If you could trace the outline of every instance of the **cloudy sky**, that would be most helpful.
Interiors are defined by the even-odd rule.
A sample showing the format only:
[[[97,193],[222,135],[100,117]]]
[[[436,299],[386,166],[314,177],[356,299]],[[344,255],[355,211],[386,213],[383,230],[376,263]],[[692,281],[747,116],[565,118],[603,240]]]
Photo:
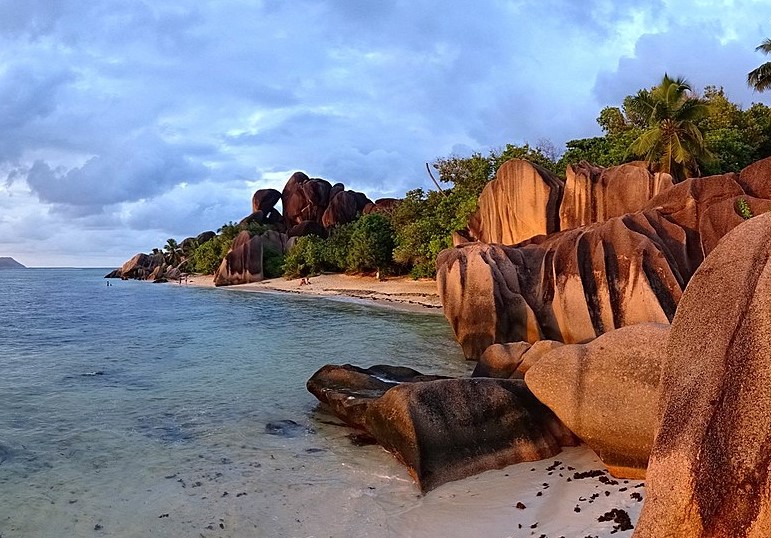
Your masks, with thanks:
[[[731,99],[746,106],[755,101],[771,103],[771,95],[752,94],[745,86],[746,73],[767,59],[753,48],[771,34],[771,11],[766,0],[475,0],[432,2],[421,0],[0,0],[0,256],[12,256],[28,266],[116,266],[137,253],[247,216],[253,191],[268,186],[280,189],[295,169],[366,192],[371,198],[403,195],[408,189],[431,186],[423,164],[442,156],[548,139],[561,151],[566,140],[600,134],[595,120],[600,109],[659,81],[664,72],[686,77],[695,88],[722,84]]]

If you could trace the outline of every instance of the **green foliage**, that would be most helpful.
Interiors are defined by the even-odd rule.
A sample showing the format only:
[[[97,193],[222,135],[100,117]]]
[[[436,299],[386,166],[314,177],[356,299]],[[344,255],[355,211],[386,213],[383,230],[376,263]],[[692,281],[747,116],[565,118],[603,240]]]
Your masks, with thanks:
[[[331,229],[328,237],[325,241],[322,255],[323,263],[325,270],[336,272],[345,272],[348,268],[348,256],[350,248],[351,238],[354,230],[355,222],[342,225],[338,225]]]
[[[639,136],[641,131],[637,128],[632,127],[621,131],[601,137],[573,140],[566,142],[566,150],[558,162],[558,168],[564,172],[568,165],[577,163],[584,160],[596,165],[606,167],[614,166],[634,160],[635,156],[628,151],[630,145]]]
[[[746,220],[753,218],[754,215],[745,198],[738,198],[736,202],[736,209],[739,215]]]
[[[649,91],[642,90],[624,105],[640,117],[647,119],[647,124],[640,135],[628,148],[631,153],[642,157],[649,162],[658,162],[661,171],[671,174],[676,182],[700,173],[696,159],[708,160],[710,156],[705,144],[703,134],[697,123],[709,116],[709,109],[705,101],[693,95],[689,84],[682,78],[673,79],[665,74],[660,84]]]
[[[216,270],[227,253],[233,240],[229,240],[224,236],[219,235],[199,246],[192,254],[189,264],[194,272],[206,274],[213,274]]]
[[[392,224],[396,232],[396,246],[393,253],[395,261],[410,270],[410,274],[415,278],[435,276],[435,258],[441,250],[452,246],[451,235],[455,228],[447,223],[447,214],[450,207],[459,198],[457,194],[450,200],[435,191],[424,192],[421,188],[407,192],[405,198],[392,214]],[[476,197],[473,202],[476,207]]]
[[[284,275],[288,278],[295,278],[318,274],[323,270],[324,248],[324,240],[316,235],[311,235],[298,238],[295,244],[285,257],[284,262]]]
[[[771,87],[771,62],[766,62],[748,73],[747,78],[747,84],[755,90],[761,92]],[[771,39],[766,38],[755,50],[767,54],[771,53]]]
[[[285,258],[282,253],[270,247],[263,247],[263,273],[266,278],[276,278],[282,276],[284,273],[284,266]]]
[[[568,141],[565,151],[558,163],[557,169],[563,170],[569,165],[585,160],[604,167],[614,166],[639,158],[630,148],[635,144],[635,149],[640,150],[647,144],[648,152],[638,151],[642,156],[660,164],[665,171],[668,165],[660,161],[668,155],[676,156],[677,152],[667,147],[667,140],[675,147],[680,139],[680,156],[684,157],[685,165],[677,164],[673,170],[677,180],[689,174],[713,175],[740,170],[751,163],[771,155],[771,108],[757,103],[745,111],[728,99],[722,88],[707,85],[701,98],[696,97],[682,80],[667,79],[659,86],[650,90],[644,89],[624,98],[622,107],[605,107],[596,120],[604,132],[604,136]],[[664,92],[664,84],[669,89]]]
[[[386,271],[393,263],[394,231],[388,219],[382,215],[374,213],[361,217],[355,224],[351,234],[346,266],[349,271],[359,272],[374,271]]]

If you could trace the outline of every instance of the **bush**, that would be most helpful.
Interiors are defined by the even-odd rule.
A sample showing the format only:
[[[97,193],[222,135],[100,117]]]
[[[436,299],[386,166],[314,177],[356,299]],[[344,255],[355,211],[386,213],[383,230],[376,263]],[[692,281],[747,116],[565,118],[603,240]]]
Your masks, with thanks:
[[[276,278],[282,276],[284,273],[285,258],[283,254],[272,248],[268,247],[263,247],[263,273],[265,278]]]
[[[232,239],[225,236],[219,235],[201,245],[193,252],[189,263],[195,272],[206,274],[213,274],[217,269],[225,256],[229,250],[232,243]]]
[[[323,264],[325,270],[336,272],[342,272],[347,270],[347,260],[351,242],[351,238],[355,224],[350,222],[349,224],[339,225],[331,229],[329,236],[324,242],[323,249]]]
[[[393,263],[394,231],[388,219],[382,215],[374,213],[362,217],[354,224],[347,256],[346,268],[350,271],[358,272],[375,271],[387,271]]]
[[[287,254],[284,260],[284,275],[288,278],[295,278],[319,274],[323,269],[324,247],[324,240],[318,236],[312,235],[300,237],[292,248]]]

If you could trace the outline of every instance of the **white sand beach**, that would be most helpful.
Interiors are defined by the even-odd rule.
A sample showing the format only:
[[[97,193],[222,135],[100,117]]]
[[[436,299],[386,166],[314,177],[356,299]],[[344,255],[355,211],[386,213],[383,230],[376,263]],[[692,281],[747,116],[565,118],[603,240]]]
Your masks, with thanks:
[[[291,522],[277,516],[277,529],[292,536],[348,536],[442,538],[465,537],[507,538],[511,537],[568,538],[631,536],[633,530],[614,519],[621,509],[634,525],[638,517],[644,496],[644,483],[637,480],[615,479],[609,475],[595,453],[585,446],[567,448],[555,458],[534,462],[525,462],[446,484],[422,497],[404,468],[378,447],[353,448],[345,436],[354,430],[345,427],[324,426],[319,431],[331,446],[350,457],[349,465],[344,463],[337,481],[328,475],[331,469],[304,470],[308,482],[317,486],[296,493],[282,510],[305,515]],[[435,280],[411,280],[405,276],[381,281],[373,277],[326,274],[310,278],[310,285],[299,280],[272,279],[261,282],[221,288],[227,290],[299,294],[365,302],[374,305],[430,313],[442,313]],[[213,277],[196,275],[188,278],[188,285],[213,287]],[[247,510],[240,516],[252,519]],[[326,476],[311,477],[315,472]]]
[[[415,280],[408,277],[390,277],[382,280],[369,276],[337,274],[323,274],[308,278],[309,284],[302,283],[302,279],[294,279],[276,278],[254,283],[222,287],[226,290],[257,291],[267,291],[341,298],[364,301],[379,306],[388,306],[404,310],[437,313],[443,313],[435,281],[430,279]],[[213,275],[192,275],[182,285],[213,286]]]

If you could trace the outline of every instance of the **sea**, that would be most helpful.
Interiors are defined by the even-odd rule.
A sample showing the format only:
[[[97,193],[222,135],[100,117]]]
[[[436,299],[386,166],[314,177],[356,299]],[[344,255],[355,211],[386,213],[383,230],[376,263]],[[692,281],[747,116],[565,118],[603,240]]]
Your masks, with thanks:
[[[0,271],[0,537],[145,536],[194,537],[391,536],[387,522],[419,502],[420,496],[405,468],[377,445],[358,446],[354,432],[320,408],[304,384],[317,369],[328,363],[361,365],[390,364],[408,366],[428,374],[465,375],[470,371],[443,315],[407,312],[346,300],[132,281],[104,280],[107,269],[28,269]]]

